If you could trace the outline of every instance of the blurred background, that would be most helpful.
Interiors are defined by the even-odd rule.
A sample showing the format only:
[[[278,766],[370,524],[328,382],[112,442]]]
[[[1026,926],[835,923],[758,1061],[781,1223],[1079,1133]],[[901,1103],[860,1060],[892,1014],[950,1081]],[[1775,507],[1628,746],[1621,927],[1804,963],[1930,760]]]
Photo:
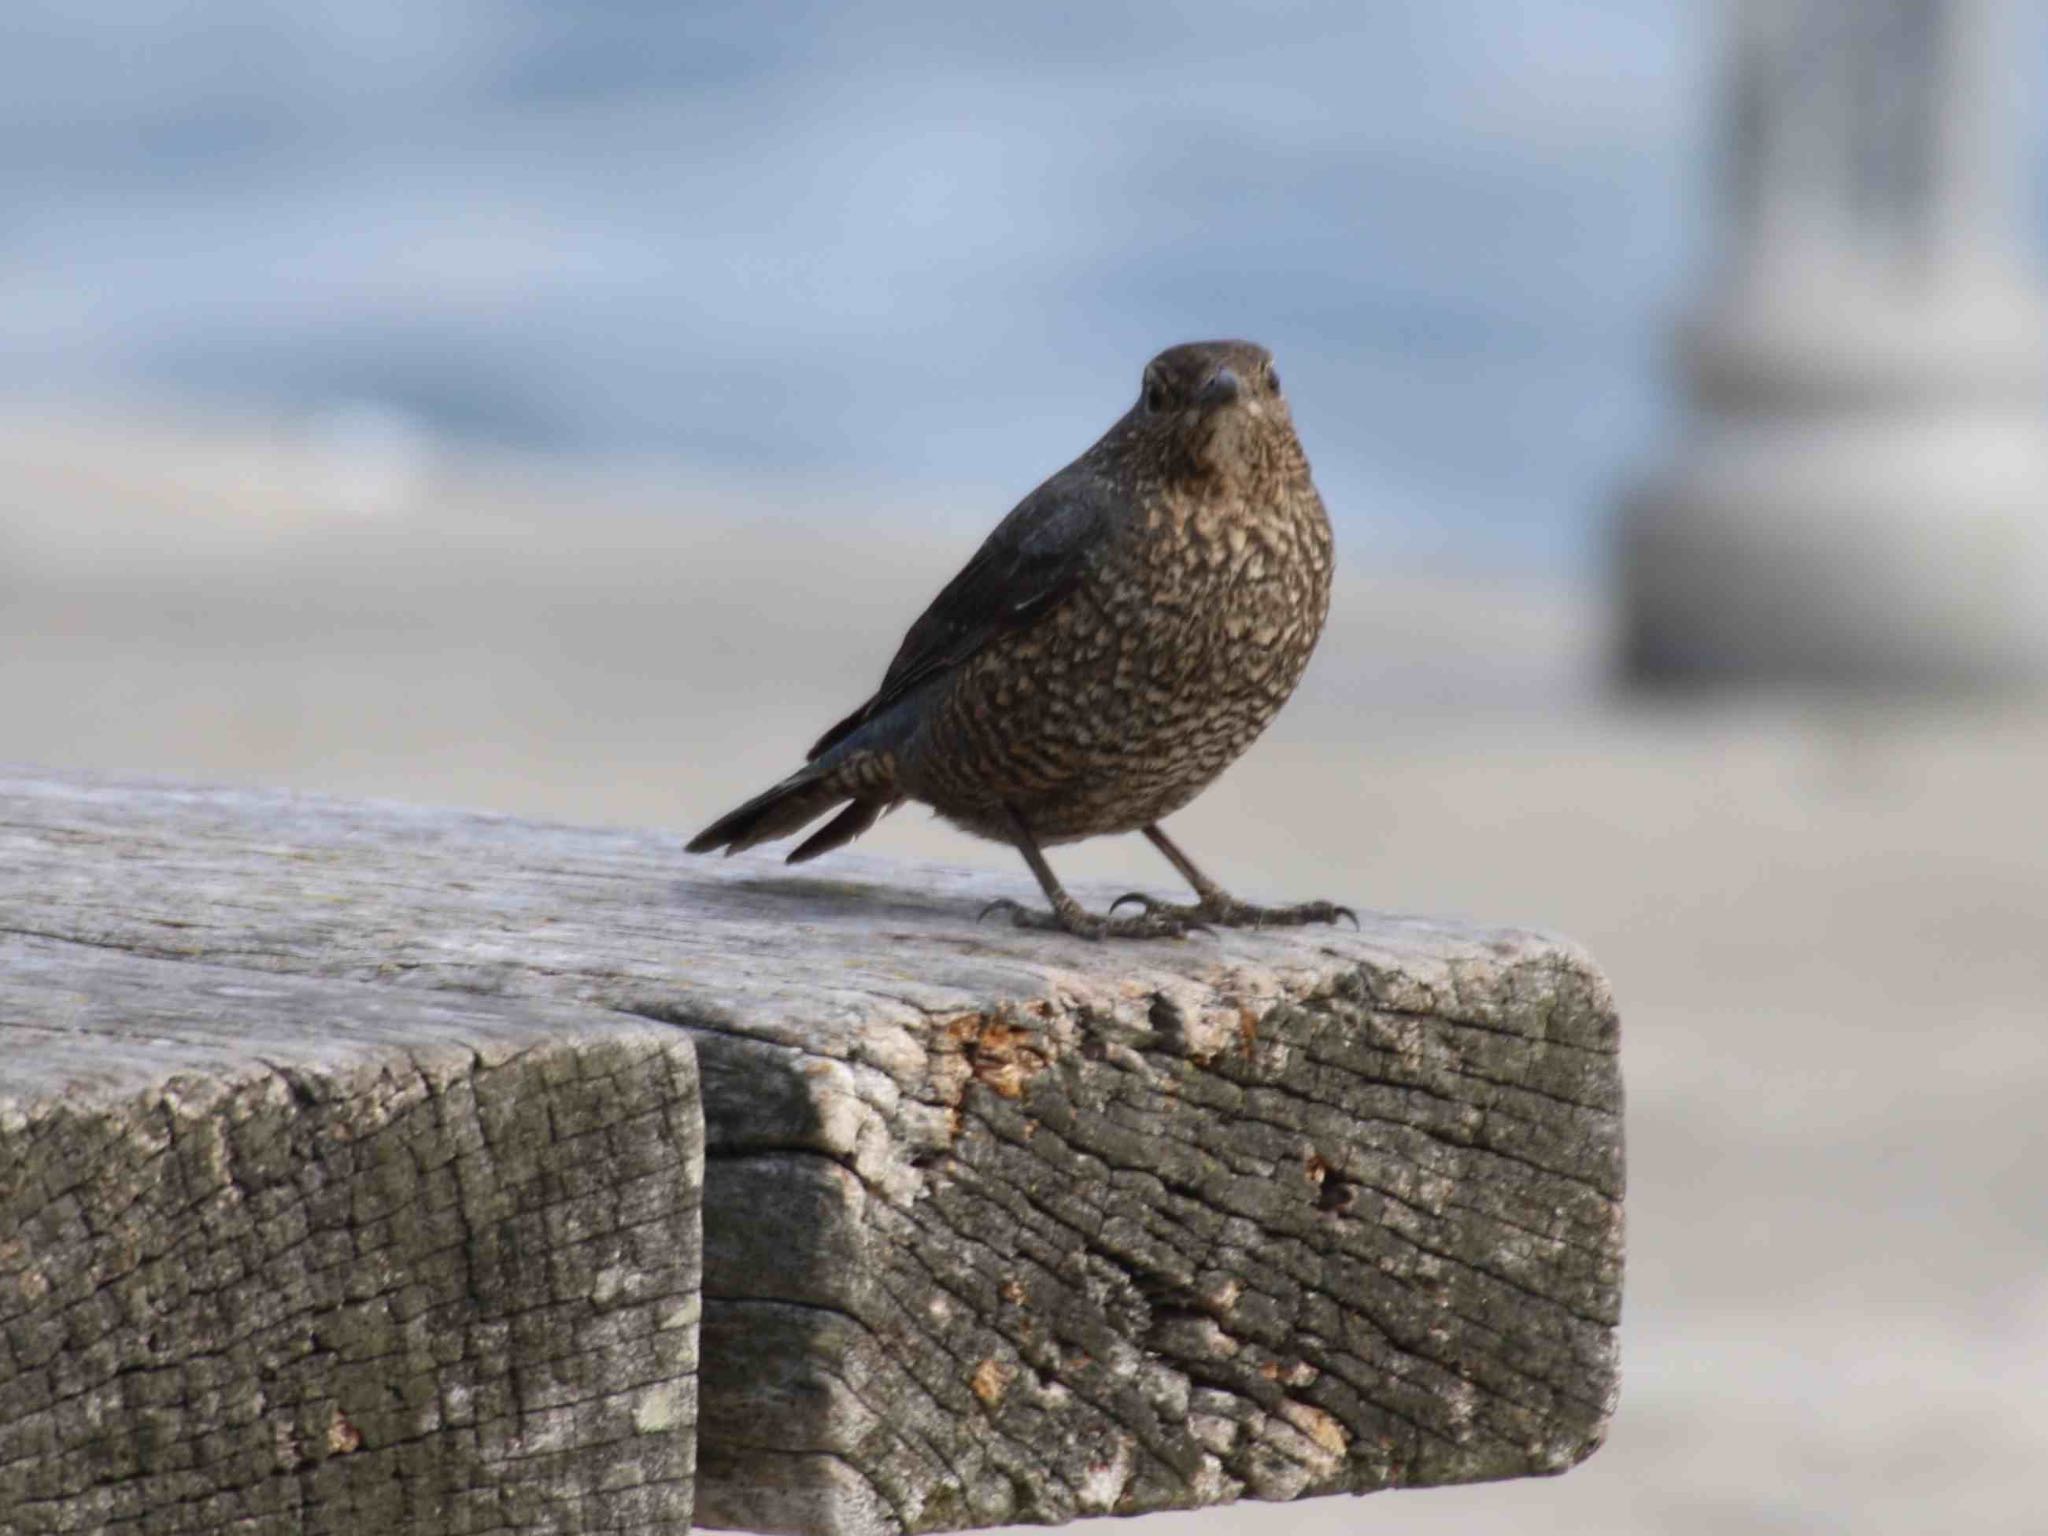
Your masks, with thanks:
[[[903,629],[1002,512],[1125,409],[1147,357],[1176,340],[1237,333],[1274,348],[1338,533],[1342,577],[1329,632],[1300,696],[1248,758],[1175,824],[1232,889],[1557,929],[1586,942],[1614,976],[1626,1023],[1632,1192],[1624,1398],[1609,1447],[1562,1480],[1147,1519],[1157,1533],[2037,1530],[2048,1423],[2047,715],[2035,703],[2048,598],[2037,272],[2048,229],[2048,16],[2031,0],[1657,0],[1035,6],[148,0],[86,8],[24,0],[0,30],[0,760],[39,769],[267,784],[691,830],[774,777],[877,679]],[[865,847],[1008,869],[1013,857],[905,813]],[[1062,851],[1063,873],[1163,886],[1150,850],[1108,842]]]

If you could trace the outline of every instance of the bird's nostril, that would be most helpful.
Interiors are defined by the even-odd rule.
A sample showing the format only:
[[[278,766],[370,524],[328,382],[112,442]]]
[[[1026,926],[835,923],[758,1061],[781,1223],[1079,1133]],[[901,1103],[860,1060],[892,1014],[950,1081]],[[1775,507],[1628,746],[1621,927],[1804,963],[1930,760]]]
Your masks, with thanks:
[[[1203,404],[1213,407],[1233,403],[1241,396],[1241,383],[1235,372],[1228,367],[1219,368],[1204,387],[1200,397]]]

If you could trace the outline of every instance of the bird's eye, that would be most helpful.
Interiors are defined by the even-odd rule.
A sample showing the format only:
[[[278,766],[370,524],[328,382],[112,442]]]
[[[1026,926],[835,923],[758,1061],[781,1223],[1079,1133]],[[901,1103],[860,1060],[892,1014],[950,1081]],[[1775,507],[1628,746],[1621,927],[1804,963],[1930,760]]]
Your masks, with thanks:
[[[1263,384],[1269,393],[1277,395],[1280,391],[1280,378],[1274,365],[1269,361],[1263,367]]]
[[[1143,402],[1147,411],[1157,413],[1165,409],[1167,402],[1167,393],[1163,383],[1155,374],[1147,373],[1144,382]]]

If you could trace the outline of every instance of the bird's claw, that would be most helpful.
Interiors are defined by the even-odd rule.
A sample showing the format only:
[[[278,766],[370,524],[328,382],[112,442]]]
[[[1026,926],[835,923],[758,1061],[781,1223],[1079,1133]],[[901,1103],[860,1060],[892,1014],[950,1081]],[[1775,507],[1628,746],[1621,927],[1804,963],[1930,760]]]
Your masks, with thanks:
[[[1194,933],[1212,934],[1213,930],[1186,912],[1152,901],[1139,915],[1128,917],[1078,915],[1080,925],[1068,929],[1092,938],[1184,938]]]
[[[1363,929],[1355,909],[1323,899],[1276,908],[1246,903],[1219,892],[1208,892],[1198,905],[1173,905],[1140,891],[1128,891],[1110,903],[1105,916],[1094,916],[1072,903],[1056,912],[1027,908],[1009,897],[992,900],[981,910],[979,921],[1005,911],[1018,928],[1065,932],[1087,939],[1181,937],[1194,933],[1213,934],[1217,927],[1264,929],[1348,920],[1355,930]],[[1114,914],[1127,905],[1141,909],[1135,917],[1118,918]]]
[[[1112,913],[1127,903],[1141,908],[1145,917],[1184,922],[1189,931],[1213,932],[1211,925],[1242,928],[1285,927],[1319,922],[1334,924],[1341,918],[1349,921],[1355,929],[1361,928],[1356,912],[1349,907],[1322,900],[1283,907],[1262,907],[1225,896],[1208,898],[1198,905],[1181,906],[1163,902],[1143,892],[1133,891],[1119,896],[1107,909]]]
[[[1013,926],[1028,930],[1062,932],[1093,941],[1109,938],[1147,939],[1154,938],[1182,938],[1193,932],[1209,933],[1213,931],[1190,911],[1172,908],[1143,896],[1128,897],[1146,905],[1146,910],[1134,917],[1096,916],[1073,904],[1058,910],[1048,911],[1027,907],[1010,898],[994,899],[982,909],[977,922],[1000,912],[1009,914]],[[1113,914],[1121,900],[1109,909]]]
[[[1141,920],[1155,920],[1161,923],[1178,923],[1183,932],[1213,934],[1214,930],[1208,920],[1211,915],[1204,907],[1178,905],[1164,902],[1143,892],[1133,891],[1121,895],[1109,905],[1108,912],[1112,914],[1126,903],[1142,908]]]
[[[1300,921],[1319,921],[1335,925],[1339,918],[1348,919],[1355,931],[1363,931],[1356,912],[1350,907],[1321,900],[1304,904],[1295,910],[1301,913]]]
[[[1335,924],[1340,918],[1349,920],[1356,931],[1361,927],[1356,912],[1347,906],[1321,900],[1280,907],[1264,907],[1226,897],[1219,900],[1207,900],[1195,911],[1207,920],[1227,927],[1259,929],[1295,926],[1313,923]]]

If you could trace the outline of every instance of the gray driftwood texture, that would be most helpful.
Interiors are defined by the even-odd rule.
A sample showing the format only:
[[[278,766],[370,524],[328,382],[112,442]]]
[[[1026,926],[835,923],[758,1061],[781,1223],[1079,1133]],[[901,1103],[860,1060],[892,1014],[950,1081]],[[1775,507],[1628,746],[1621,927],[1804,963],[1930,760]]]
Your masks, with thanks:
[[[846,856],[816,877],[762,859],[691,860],[664,834],[580,829],[279,795],[109,787],[0,781],[0,932],[109,953],[314,976],[411,996],[566,1004],[672,1027],[697,1044],[708,1135],[699,1524],[804,1532],[914,1531],[1559,1472],[1597,1447],[1615,1401],[1623,1162],[1616,1021],[1607,987],[1581,952],[1548,938],[1369,916],[1362,931],[1229,934],[1158,945],[1096,945],[974,921],[981,904],[1023,882]]]
[[[688,1529],[694,1449],[702,1119],[688,1040],[594,1012],[144,959],[74,942],[0,936],[0,1529],[9,1536],[115,1532],[427,1536],[506,1531],[667,1533]]]

